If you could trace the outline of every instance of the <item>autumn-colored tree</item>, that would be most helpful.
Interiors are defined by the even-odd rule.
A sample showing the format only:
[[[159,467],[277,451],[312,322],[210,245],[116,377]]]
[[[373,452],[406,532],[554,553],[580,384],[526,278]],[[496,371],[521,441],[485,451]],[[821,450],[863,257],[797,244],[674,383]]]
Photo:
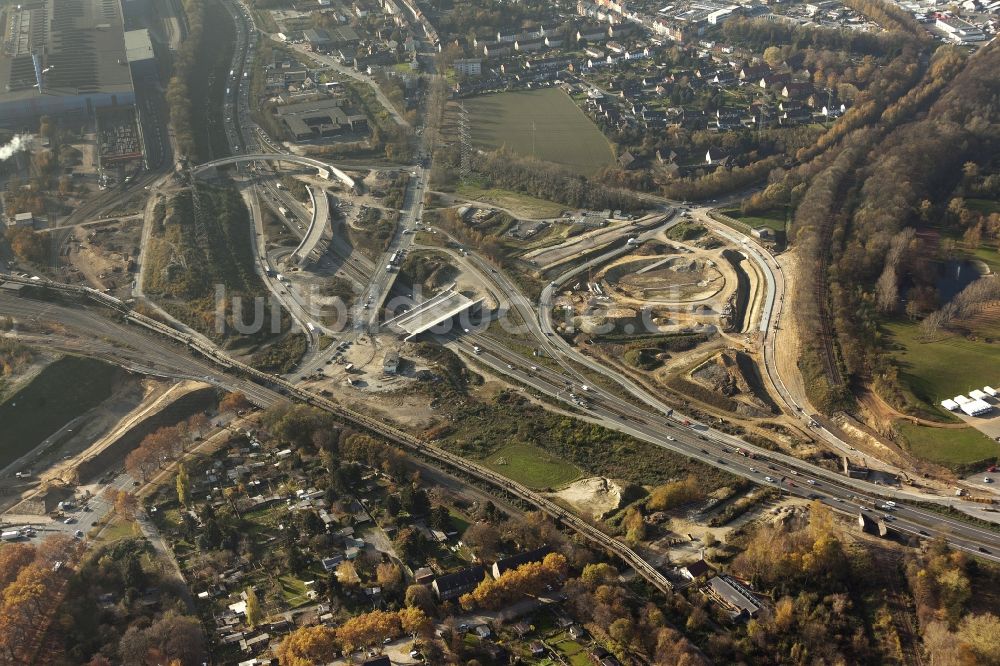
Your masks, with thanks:
[[[591,589],[595,589],[600,585],[609,584],[618,580],[619,576],[618,570],[612,565],[605,563],[586,564],[581,573],[580,580]]]
[[[31,563],[36,558],[36,547],[27,543],[13,543],[0,546],[0,600],[2,600],[3,591],[10,583],[16,579],[21,570]]]
[[[252,586],[247,588],[246,593],[246,607],[245,614],[247,626],[254,628],[260,624],[264,617],[263,610],[261,606],[255,590]]]
[[[550,553],[540,562],[531,562],[505,572],[497,579],[486,579],[470,593],[462,596],[460,602],[463,608],[470,609],[478,607],[496,610],[529,594],[534,594],[565,577],[568,568],[565,556],[559,553]]]
[[[332,661],[337,650],[337,641],[336,632],[331,628],[321,625],[299,628],[287,636],[281,643],[276,651],[281,666],[311,666]]]
[[[403,573],[399,565],[392,563],[381,563],[377,565],[376,574],[376,579],[379,585],[384,589],[390,591],[399,591],[403,582]]]
[[[463,544],[470,548],[481,561],[488,561],[495,557],[500,545],[500,535],[496,528],[487,523],[477,522],[469,526],[463,534],[462,539]]]
[[[360,584],[361,580],[352,562],[346,560],[339,565],[338,565],[336,573],[338,579],[343,586],[356,586]]]
[[[622,524],[625,531],[625,540],[630,544],[635,544],[644,539],[646,534],[646,525],[643,516],[635,506],[627,508]]]
[[[211,427],[211,421],[204,413],[199,412],[192,415],[187,421],[187,427],[190,433],[200,436],[204,435]]]
[[[128,518],[133,518],[138,508],[138,503],[137,498],[133,494],[123,490],[116,491],[114,502],[114,511],[119,515]]]
[[[416,607],[407,607],[398,611],[401,627],[404,632],[413,636],[429,636],[433,628],[433,622],[422,610]]]
[[[352,617],[337,629],[336,635],[338,640],[347,652],[358,648],[379,645],[387,638],[398,638],[402,633],[400,614],[378,610]]]
[[[8,663],[23,663],[23,653],[33,641],[33,637],[40,618],[46,617],[54,597],[51,593],[56,578],[50,565],[34,562],[20,570],[15,580],[4,589],[3,600],[0,604],[0,653],[11,658]]]
[[[250,407],[250,403],[245,394],[241,392],[230,392],[219,402],[219,412],[236,412],[248,409]]]
[[[41,235],[26,227],[10,227],[5,233],[6,238],[16,256],[21,260],[36,263],[44,261],[46,257],[46,246]]]
[[[176,487],[178,499],[181,505],[185,507],[189,507],[191,488],[191,479],[184,464],[179,465],[176,480]]]
[[[690,502],[696,501],[704,497],[704,489],[696,477],[692,475],[682,480],[668,483],[654,488],[647,503],[648,508],[653,511],[662,511],[669,510]]]
[[[413,607],[421,609],[428,616],[434,615],[436,610],[436,606],[433,594],[428,586],[424,585],[415,584],[408,587],[405,594],[405,603],[407,607]]]

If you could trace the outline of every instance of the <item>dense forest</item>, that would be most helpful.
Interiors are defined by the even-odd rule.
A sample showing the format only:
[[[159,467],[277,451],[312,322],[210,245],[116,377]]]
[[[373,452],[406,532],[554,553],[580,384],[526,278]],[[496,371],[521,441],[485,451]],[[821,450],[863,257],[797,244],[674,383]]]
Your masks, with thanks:
[[[968,210],[955,195],[966,191],[990,198],[1000,194],[995,174],[1000,100],[1000,50],[995,43],[970,58],[955,47],[939,47],[913,86],[904,85],[907,78],[919,75],[919,63],[900,64],[866,103],[858,105],[811,148],[800,152],[801,164],[785,172],[771,174],[771,185],[743,202],[746,213],[762,210],[782,203],[796,207],[790,235],[798,247],[803,265],[816,268],[802,273],[798,285],[796,315],[806,350],[800,363],[816,405],[827,412],[849,405],[851,384],[875,382],[881,393],[890,398],[901,393],[894,385],[896,372],[883,352],[879,317],[902,310],[912,319],[928,317],[945,305],[934,291],[942,260],[947,259],[949,245],[919,232],[932,223],[969,241],[997,237],[997,217]],[[992,291],[978,286],[953,307],[931,319],[938,323],[991,297]]]

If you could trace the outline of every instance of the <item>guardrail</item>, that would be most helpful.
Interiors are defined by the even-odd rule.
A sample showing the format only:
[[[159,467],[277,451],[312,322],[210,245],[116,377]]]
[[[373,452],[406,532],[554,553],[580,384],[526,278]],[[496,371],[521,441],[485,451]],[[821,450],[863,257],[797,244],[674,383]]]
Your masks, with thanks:
[[[587,522],[524,486],[488,469],[419,439],[394,427],[345,407],[284,380],[232,359],[214,347],[202,343],[191,335],[177,330],[163,323],[136,312],[119,299],[91,288],[12,277],[6,280],[82,295],[123,314],[127,320],[161,335],[182,343],[224,369],[242,373],[260,383],[277,387],[301,401],[334,414],[344,420],[355,424],[407,449],[429,457],[511,494],[572,529],[592,543],[621,559],[659,591],[665,594],[673,590],[673,586],[663,574],[626,545]]]

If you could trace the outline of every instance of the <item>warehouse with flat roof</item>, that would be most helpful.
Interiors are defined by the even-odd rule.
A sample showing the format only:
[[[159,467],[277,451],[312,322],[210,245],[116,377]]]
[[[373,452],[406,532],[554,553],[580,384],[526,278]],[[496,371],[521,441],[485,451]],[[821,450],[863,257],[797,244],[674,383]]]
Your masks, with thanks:
[[[134,104],[134,92],[125,45],[123,19],[119,0],[26,0],[19,5],[8,6],[2,14],[3,22],[0,26],[0,126],[19,128],[32,123],[41,115],[92,114],[97,108]]]

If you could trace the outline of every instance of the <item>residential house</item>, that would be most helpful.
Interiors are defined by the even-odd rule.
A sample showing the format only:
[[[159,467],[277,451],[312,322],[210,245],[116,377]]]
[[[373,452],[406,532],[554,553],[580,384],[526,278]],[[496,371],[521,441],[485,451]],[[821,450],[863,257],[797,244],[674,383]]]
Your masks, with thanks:
[[[454,573],[436,577],[431,586],[433,591],[440,601],[445,601],[455,599],[475,589],[486,577],[486,570],[479,564]]]
[[[476,58],[470,58],[466,59],[456,59],[453,64],[455,74],[459,76],[476,77],[480,76],[482,72],[482,59]]]
[[[322,559],[321,562],[324,571],[329,572],[335,570],[344,560],[344,556],[340,554],[336,554]]]
[[[805,82],[790,82],[785,84],[781,91],[781,95],[788,99],[804,99],[813,93],[813,87],[811,83]]]
[[[515,52],[534,52],[543,49],[545,46],[544,38],[533,39],[517,40],[513,43]]]
[[[838,104],[835,103],[830,105],[822,105],[821,114],[829,118],[836,118],[844,114],[847,108],[845,104],[842,103]]]
[[[420,567],[414,571],[414,582],[417,584],[430,584],[434,578],[434,572],[428,567]]]
[[[547,545],[539,548],[495,561],[492,566],[491,573],[494,578],[498,578],[506,572],[527,563],[540,562],[553,550]]]
[[[759,87],[763,89],[769,89],[775,87],[782,87],[791,81],[790,75],[786,73],[771,73],[762,77],[759,81]]]
[[[765,64],[761,64],[757,65],[750,65],[742,67],[739,71],[738,75],[739,81],[759,81],[770,73],[770,68]]]
[[[576,33],[576,37],[577,41],[597,42],[602,42],[608,39],[608,27],[598,24],[596,25],[588,25],[580,26]]]
[[[722,163],[728,159],[728,155],[724,152],[717,148],[713,147],[706,152],[706,164],[713,165],[717,165]]]
[[[685,577],[692,581],[709,574],[711,570],[708,564],[702,559],[698,560],[681,568],[681,574]]]

